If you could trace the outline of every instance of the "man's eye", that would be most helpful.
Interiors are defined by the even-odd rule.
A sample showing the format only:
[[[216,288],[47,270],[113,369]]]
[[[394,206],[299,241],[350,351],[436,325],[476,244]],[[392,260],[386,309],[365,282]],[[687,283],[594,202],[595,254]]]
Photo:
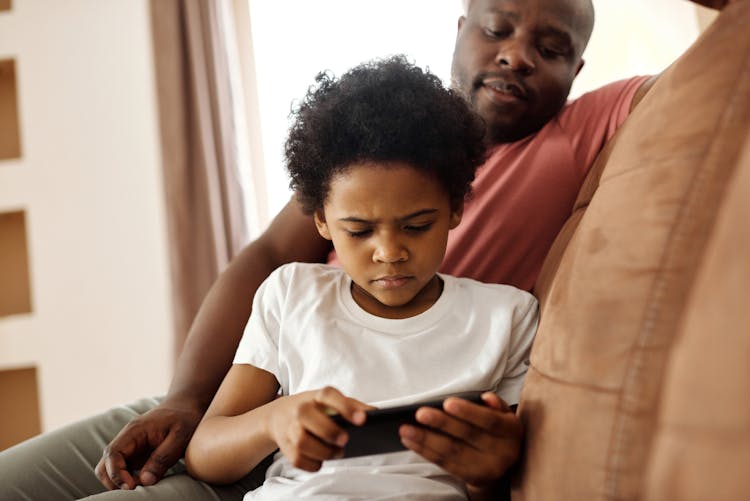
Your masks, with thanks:
[[[484,30],[486,35],[491,38],[501,39],[506,38],[509,34],[509,30],[505,29],[494,29],[489,27]]]
[[[564,52],[558,49],[545,46],[538,46],[538,50],[541,56],[549,59],[563,56]]]

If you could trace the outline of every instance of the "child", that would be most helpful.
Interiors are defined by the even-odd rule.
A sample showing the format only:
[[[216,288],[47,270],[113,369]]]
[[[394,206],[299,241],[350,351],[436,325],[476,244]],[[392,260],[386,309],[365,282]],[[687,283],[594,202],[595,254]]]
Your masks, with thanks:
[[[319,496],[329,499],[467,499],[490,495],[519,447],[517,440],[507,438],[503,423],[517,424],[508,405],[517,403],[537,319],[537,304],[532,295],[509,286],[486,284],[436,273],[444,255],[449,230],[458,225],[476,168],[484,160],[483,125],[458,95],[445,89],[437,78],[397,57],[356,67],[337,80],[322,74],[299,107],[285,148],[291,184],[304,210],[313,215],[319,234],[333,242],[341,268],[318,264],[288,264],[274,271],[254,297],[252,313],[232,366],[188,447],[186,461],[191,474],[209,482],[230,483],[242,477],[274,450],[279,449],[263,486],[247,494],[246,499],[294,499]],[[338,460],[348,437],[329,417],[333,410],[355,424],[364,424],[366,409],[426,401],[472,390],[483,390],[484,407],[455,398],[444,401],[444,411],[420,408],[416,419],[441,433],[404,425],[399,433],[410,451]],[[457,420],[452,409],[469,405],[473,421]]]

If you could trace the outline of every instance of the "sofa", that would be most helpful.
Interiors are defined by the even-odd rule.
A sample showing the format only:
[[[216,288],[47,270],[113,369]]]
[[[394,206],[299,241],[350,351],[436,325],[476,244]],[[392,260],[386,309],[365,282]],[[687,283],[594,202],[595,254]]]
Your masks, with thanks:
[[[660,78],[600,155],[581,190],[572,213],[549,253],[535,289],[541,308],[540,325],[518,411],[527,432],[521,460],[512,480],[513,500],[750,500],[750,0],[740,0],[730,3],[700,37]]]

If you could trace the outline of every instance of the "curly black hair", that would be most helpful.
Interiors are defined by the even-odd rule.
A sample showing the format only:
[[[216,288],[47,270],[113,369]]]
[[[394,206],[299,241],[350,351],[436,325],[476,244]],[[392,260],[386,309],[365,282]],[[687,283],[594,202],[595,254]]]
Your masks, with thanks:
[[[408,62],[404,56],[395,56],[365,63],[355,67],[337,79],[324,71],[317,75],[316,84],[310,87],[305,97],[292,112],[293,121],[285,147],[287,169],[291,177],[290,185],[306,214],[310,214],[324,205],[333,177],[345,171],[355,163],[376,162],[381,163],[404,162],[433,176],[444,186],[450,196],[452,206],[456,207],[470,192],[476,169],[485,160],[484,123],[459,94],[445,88],[438,77]]]

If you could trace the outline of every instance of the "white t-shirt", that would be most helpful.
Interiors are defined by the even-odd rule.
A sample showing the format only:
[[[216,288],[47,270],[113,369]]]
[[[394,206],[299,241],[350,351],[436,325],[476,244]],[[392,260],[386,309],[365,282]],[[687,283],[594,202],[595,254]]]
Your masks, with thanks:
[[[533,295],[510,286],[482,283],[469,279],[440,275],[444,283],[442,295],[431,308],[416,316],[405,319],[386,319],[370,314],[357,305],[351,294],[351,279],[342,269],[326,265],[293,263],[277,268],[258,289],[253,304],[253,311],[234,359],[235,364],[250,364],[275,374],[284,396],[331,385],[346,395],[381,408],[431,400],[466,391],[492,390],[510,405],[517,403],[528,364],[528,357],[537,323],[537,303]],[[310,473],[294,468],[279,453],[268,471],[265,485],[247,494],[245,499],[296,499],[313,496],[331,499],[466,499],[462,483],[437,466],[410,451],[325,462],[320,472]]]

